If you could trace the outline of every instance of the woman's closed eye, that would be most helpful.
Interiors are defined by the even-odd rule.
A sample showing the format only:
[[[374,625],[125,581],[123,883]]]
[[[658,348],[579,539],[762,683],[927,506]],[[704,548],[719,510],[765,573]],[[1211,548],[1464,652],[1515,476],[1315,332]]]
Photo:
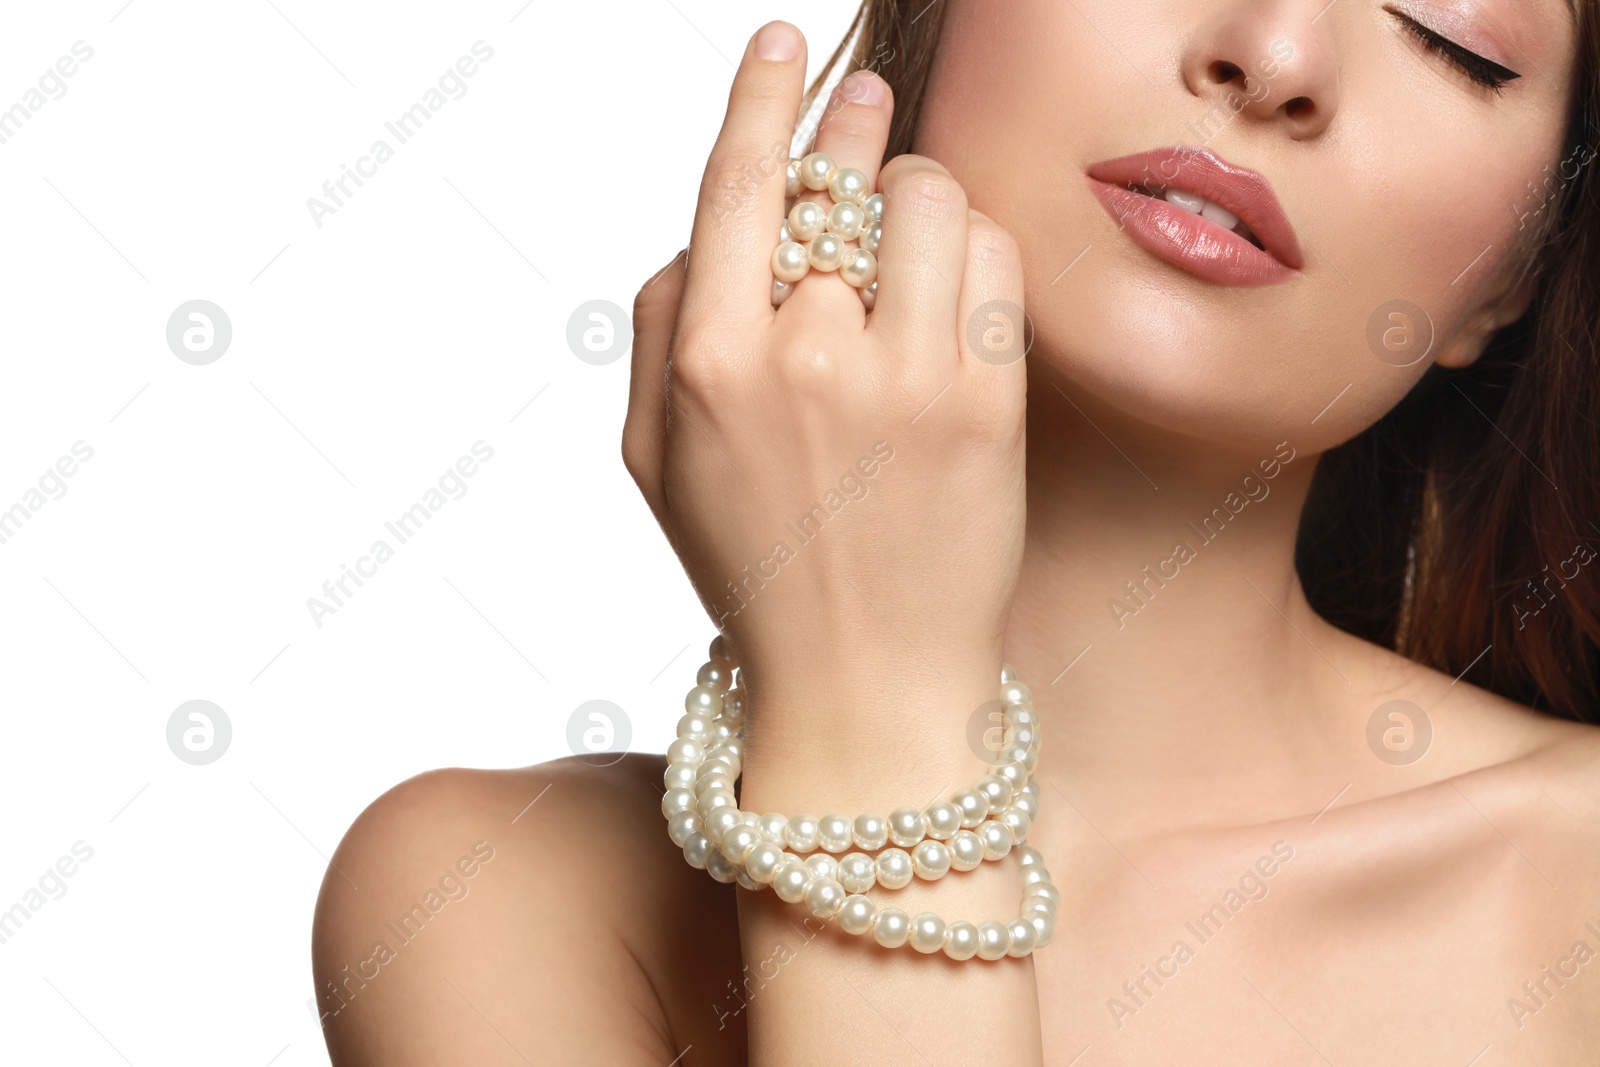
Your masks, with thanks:
[[[1403,12],[1392,9],[1387,9],[1398,18],[1405,29],[1418,39],[1425,51],[1440,53],[1454,66],[1478,84],[1500,93],[1507,82],[1519,78],[1520,74],[1474,53],[1440,34]]]

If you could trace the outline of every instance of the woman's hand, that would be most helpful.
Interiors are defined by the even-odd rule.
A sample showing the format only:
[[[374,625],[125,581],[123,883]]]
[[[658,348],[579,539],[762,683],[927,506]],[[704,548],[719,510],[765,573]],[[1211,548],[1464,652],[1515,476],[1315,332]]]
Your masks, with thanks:
[[[942,693],[967,712],[994,695],[1002,640],[1020,568],[1024,513],[1022,275],[1016,244],[997,224],[968,207],[962,189],[940,163],[903,154],[879,169],[893,108],[885,82],[863,71],[850,77],[831,101],[814,148],[865,174],[885,196],[878,294],[871,314],[842,278],[812,270],[777,310],[770,305],[771,257],[783,217],[786,162],[804,84],[804,45],[794,28],[775,22],[754,37],[734,82],[726,118],[706,168],[690,248],[640,290],[635,305],[632,391],[623,440],[623,457],[713,618],[731,639],[751,688],[753,717],[791,718],[784,705],[846,699],[856,744],[863,724],[904,725],[911,697]],[[765,58],[764,47],[788,34],[795,44],[791,58]],[[826,712],[807,709],[808,730]],[[806,194],[827,205],[827,192]]]

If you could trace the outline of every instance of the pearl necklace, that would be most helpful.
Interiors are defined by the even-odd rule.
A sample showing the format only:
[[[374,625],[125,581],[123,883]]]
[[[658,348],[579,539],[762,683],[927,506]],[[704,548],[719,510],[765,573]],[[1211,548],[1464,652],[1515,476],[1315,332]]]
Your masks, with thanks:
[[[1006,665],[1000,674],[1004,742],[987,775],[976,784],[924,809],[901,807],[888,814],[786,816],[740,811],[733,789],[742,769],[743,691],[735,686],[736,662],[719,634],[687,697],[675,740],[668,749],[661,808],[671,837],[691,866],[708,871],[715,880],[757,891],[770,885],[783,901],[804,904],[817,918],[837,919],[847,933],[872,936],[883,947],[909,945],[921,953],[940,952],[955,960],[1021,957],[1049,943],[1054,933],[1060,897],[1038,852],[1024,843],[1039,808],[1040,786],[1032,779],[1040,746],[1038,717],[1029,690]],[[1015,845],[1023,872],[1021,916],[1008,922],[947,922],[930,911],[911,917],[899,908],[878,908],[864,893],[875,886],[896,891],[915,878],[935,882],[950,871],[965,872],[1009,854]]]

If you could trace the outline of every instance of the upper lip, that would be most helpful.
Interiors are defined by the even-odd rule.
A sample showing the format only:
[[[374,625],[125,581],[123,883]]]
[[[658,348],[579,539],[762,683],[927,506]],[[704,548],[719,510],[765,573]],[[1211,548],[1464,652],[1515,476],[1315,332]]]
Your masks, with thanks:
[[[1255,170],[1230,164],[1203,146],[1177,146],[1154,149],[1093,164],[1085,170],[1090,178],[1146,192],[1157,192],[1170,186],[1210,200],[1242,219],[1262,243],[1268,253],[1289,268],[1300,270],[1305,264],[1294,229],[1266,177]]]

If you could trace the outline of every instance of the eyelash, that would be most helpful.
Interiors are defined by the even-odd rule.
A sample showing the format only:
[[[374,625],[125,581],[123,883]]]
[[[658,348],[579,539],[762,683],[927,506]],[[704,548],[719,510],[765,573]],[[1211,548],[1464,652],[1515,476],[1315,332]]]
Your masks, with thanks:
[[[1438,52],[1476,83],[1500,94],[1507,82],[1520,77],[1520,74],[1475,54],[1406,15],[1399,12],[1391,12],[1401,20],[1403,26],[1417,38],[1425,50]]]

